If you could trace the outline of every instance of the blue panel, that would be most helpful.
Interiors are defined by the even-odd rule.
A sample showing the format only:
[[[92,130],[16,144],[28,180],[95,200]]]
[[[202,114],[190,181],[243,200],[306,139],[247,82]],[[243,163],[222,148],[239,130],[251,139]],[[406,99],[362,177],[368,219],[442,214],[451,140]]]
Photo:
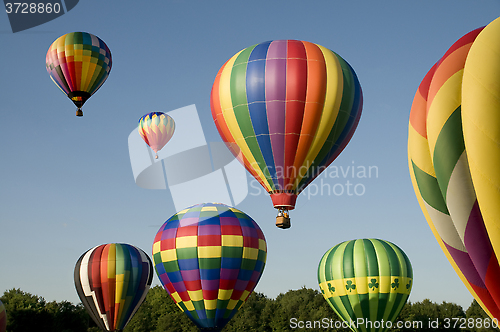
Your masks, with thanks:
[[[182,271],[195,270],[199,269],[198,260],[197,258],[192,258],[188,259],[179,259],[177,260],[179,267],[180,270]]]
[[[246,75],[246,89],[249,113],[256,138],[265,163],[268,167],[270,177],[273,179],[275,186],[278,186],[275,164],[270,140],[266,106],[265,85],[265,78],[266,60],[267,52],[271,42],[268,42],[257,45],[249,56]]]

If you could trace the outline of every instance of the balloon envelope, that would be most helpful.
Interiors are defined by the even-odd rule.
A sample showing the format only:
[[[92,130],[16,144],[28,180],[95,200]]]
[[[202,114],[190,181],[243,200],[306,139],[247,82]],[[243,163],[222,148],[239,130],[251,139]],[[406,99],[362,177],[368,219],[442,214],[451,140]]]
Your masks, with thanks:
[[[313,43],[295,40],[276,40],[255,45],[241,51],[228,60],[219,71],[212,87],[211,100],[212,116],[221,137],[236,156],[241,152],[239,159],[270,195],[276,209],[294,209],[297,195],[337,157],[352,137],[360,118],[362,106],[362,91],[355,72],[346,61],[332,51]]]
[[[220,330],[225,326],[252,292],[260,278],[265,265],[267,250],[265,238],[259,226],[246,214],[239,210],[222,204],[205,203],[192,206],[174,215],[165,222],[156,235],[153,246],[153,259],[156,271],[164,287],[181,310],[202,330]]]
[[[153,268],[150,259],[144,251],[129,244],[112,243],[98,246],[89,250],[80,257],[75,266],[74,277],[77,292],[82,302],[92,318],[103,331],[119,331],[123,330],[144,300],[152,282],[153,274]]]
[[[351,321],[362,324],[348,325],[355,331],[388,331],[387,325],[380,322],[394,321],[408,299],[412,286],[412,269],[409,259],[401,249],[391,242],[375,239],[359,239],[344,242],[337,245],[326,252],[321,259],[318,269],[318,282],[324,297],[339,317],[348,323]]]
[[[150,146],[152,150],[156,153],[164,147],[172,137],[174,133],[175,129],[175,123],[173,119],[168,115],[164,113],[160,112],[153,112],[143,116],[139,119],[138,128],[139,133],[143,140]]]
[[[6,312],[4,304],[0,301],[0,332],[4,332],[6,331],[7,321]]]
[[[500,276],[500,268],[497,257],[500,244],[499,227],[500,213],[495,212],[500,204],[500,197],[491,191],[491,185],[498,176],[498,162],[493,168],[492,161],[499,160],[500,150],[497,143],[492,144],[492,131],[500,132],[500,120],[494,99],[500,96],[499,82],[500,72],[498,68],[500,45],[496,40],[500,38],[500,20],[497,19],[486,27],[473,30],[456,41],[427,74],[418,89],[413,102],[410,115],[408,141],[409,168],[415,192],[428,223],[446,256],[472,295],[491,317],[500,318],[500,287],[497,281]],[[495,46],[498,51],[494,55],[488,54]],[[492,213],[485,216],[484,209]]]
[[[46,57],[46,68],[53,82],[72,100],[79,110],[87,100],[100,88],[107,78],[112,66],[112,59],[110,50],[104,42],[99,38],[92,34],[84,32],[73,32],[64,35],[55,40],[49,48]],[[77,111],[77,115],[83,115],[83,113],[79,114]]]

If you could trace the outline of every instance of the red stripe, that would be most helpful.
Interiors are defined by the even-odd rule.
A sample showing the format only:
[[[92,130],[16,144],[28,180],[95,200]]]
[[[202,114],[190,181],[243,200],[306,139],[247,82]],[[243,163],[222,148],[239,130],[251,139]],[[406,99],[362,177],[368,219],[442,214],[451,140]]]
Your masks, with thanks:
[[[293,183],[298,171],[293,168],[299,141],[299,135],[301,131],[304,114],[307,86],[308,81],[307,72],[307,57],[305,48],[302,42],[294,40],[289,40],[287,45],[286,98],[285,140],[284,163],[284,186],[286,191]]]

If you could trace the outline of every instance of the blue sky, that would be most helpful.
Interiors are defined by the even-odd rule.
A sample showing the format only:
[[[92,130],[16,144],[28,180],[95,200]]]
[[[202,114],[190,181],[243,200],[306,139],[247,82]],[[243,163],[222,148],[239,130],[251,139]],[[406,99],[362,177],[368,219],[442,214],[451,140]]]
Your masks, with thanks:
[[[428,298],[436,302],[455,302],[467,308],[473,299],[441,251],[428,226],[415,198],[407,166],[407,136],[409,112],[416,89],[429,69],[459,37],[500,17],[500,2],[495,0],[343,1],[198,1],[130,2],[82,0],[72,11],[50,22],[23,32],[12,34],[6,14],[0,14],[0,39],[2,43],[0,74],[0,111],[4,120],[0,136],[0,292],[14,288],[42,296],[47,300],[79,302],[73,283],[73,268],[79,256],[91,247],[104,243],[123,242],[135,245],[150,254],[154,236],[163,222],[176,212],[170,192],[166,190],[146,190],[135,185],[127,144],[128,137],[142,115],[154,111],[168,112],[192,104],[196,105],[206,141],[220,141],[210,113],[210,90],[218,70],[233,54],[251,45],[274,39],[295,39],[311,41],[331,49],[343,57],[356,71],[364,93],[363,113],[357,130],[348,146],[332,165],[345,170],[349,167],[371,167],[379,172],[365,178],[350,174],[322,178],[326,185],[351,183],[364,189],[362,195],[334,194],[300,195],[292,215],[292,228],[284,231],[274,226],[276,213],[268,196],[258,193],[248,176],[249,194],[237,207],[251,216],[263,229],[268,245],[268,258],[265,270],[256,290],[274,298],[280,293],[303,287],[318,289],[317,267],[322,254],[339,242],[359,238],[381,238],[395,243],[405,251],[413,265],[415,283],[409,300],[413,302]],[[45,55],[50,44],[61,35],[75,31],[87,31],[103,39],[112,51],[113,67],[106,84],[84,105],[84,118],[75,117],[75,107],[50,80],[45,68]]]

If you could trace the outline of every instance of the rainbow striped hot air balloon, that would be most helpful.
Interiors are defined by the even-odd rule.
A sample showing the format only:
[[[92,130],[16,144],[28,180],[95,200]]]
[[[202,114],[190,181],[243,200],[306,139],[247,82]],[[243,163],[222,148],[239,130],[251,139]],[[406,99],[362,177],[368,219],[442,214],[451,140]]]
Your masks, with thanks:
[[[192,206],[175,214],[165,222],[156,235],[153,246],[153,259],[158,277],[169,294],[182,311],[202,330],[220,331],[234,315],[252,292],[259,280],[265,265],[267,250],[264,234],[254,220],[242,211],[222,204],[205,203]]]
[[[83,304],[92,318],[100,329],[111,332],[122,331],[138,309],[144,300],[151,284],[153,276],[153,269],[150,258],[140,249],[128,244],[112,243],[98,246],[87,251],[80,257],[75,266],[74,277],[77,292]]]
[[[168,115],[161,112],[152,112],[141,117],[138,122],[138,130],[141,137],[151,148],[155,153],[155,158],[158,158],[157,152],[161,150],[172,137],[175,130],[175,121]]]
[[[420,84],[412,104],[409,123],[408,146],[409,168],[415,192],[428,223],[446,256],[470,292],[487,313],[492,317],[500,319],[500,268],[497,257],[500,252],[500,171],[500,111],[500,18],[486,26],[470,32],[458,40],[431,69]]]
[[[101,87],[109,75],[112,65],[112,59],[110,50],[107,46],[101,39],[94,35],[86,32],[73,32],[64,35],[55,40],[49,48],[46,57],[46,68],[52,80],[73,102],[78,108],[76,114],[78,116],[83,116],[82,107],[85,102]]]
[[[362,106],[362,91],[355,72],[345,60],[331,50],[310,42],[294,40],[276,40],[255,45],[240,51],[225,63],[218,73],[212,87],[211,100],[212,115],[220,135],[231,150],[271,196],[274,207],[282,211],[294,209],[297,196],[311,182],[337,157],[351,139],[360,118]],[[276,225],[286,229],[290,224]]]
[[[323,255],[318,268],[318,282],[324,297],[339,317],[341,317],[353,331],[372,332],[386,331],[390,328],[408,299],[412,286],[413,277],[411,264],[405,253],[393,243],[387,241],[375,239],[360,239],[342,242],[330,249]]]

